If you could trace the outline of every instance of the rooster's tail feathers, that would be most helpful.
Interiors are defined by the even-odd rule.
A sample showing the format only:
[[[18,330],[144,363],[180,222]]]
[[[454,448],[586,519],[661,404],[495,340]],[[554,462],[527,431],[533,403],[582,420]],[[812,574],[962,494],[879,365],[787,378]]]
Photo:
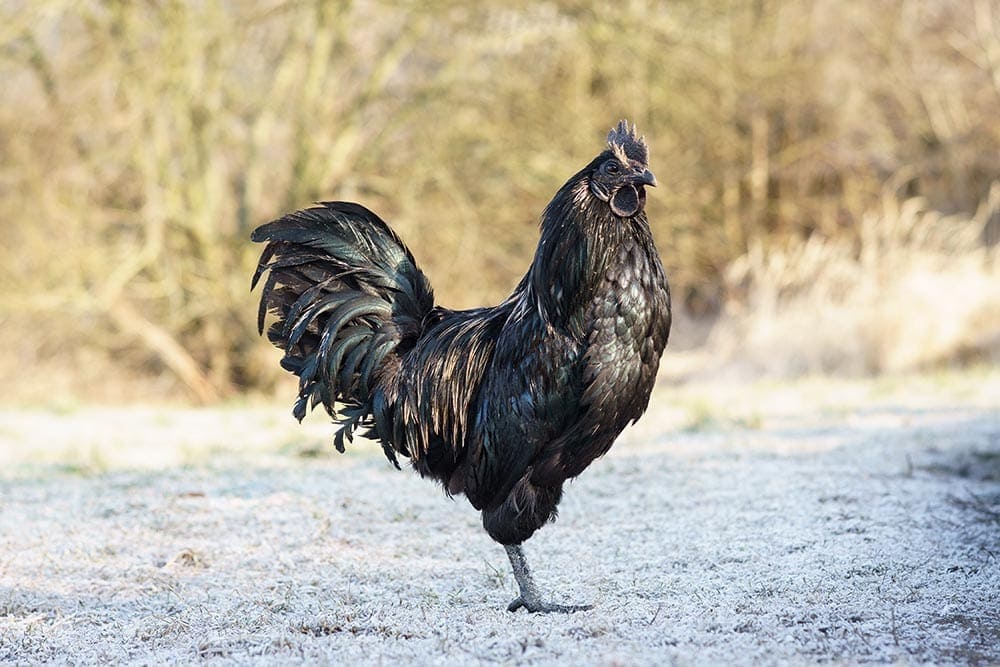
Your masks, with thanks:
[[[258,328],[262,333],[268,311],[278,318],[268,329],[268,339],[286,353],[281,366],[299,376],[299,396],[292,413],[301,420],[309,408],[321,403],[342,424],[334,443],[343,451],[343,440],[370,416],[372,390],[381,366],[390,354],[408,349],[419,336],[425,316],[433,309],[433,291],[408,249],[384,221],[363,206],[345,202],[325,202],[318,206],[293,213],[255,229],[252,241],[267,242],[251,284],[254,288],[266,272],[258,318]],[[333,405],[341,403],[339,416]]]

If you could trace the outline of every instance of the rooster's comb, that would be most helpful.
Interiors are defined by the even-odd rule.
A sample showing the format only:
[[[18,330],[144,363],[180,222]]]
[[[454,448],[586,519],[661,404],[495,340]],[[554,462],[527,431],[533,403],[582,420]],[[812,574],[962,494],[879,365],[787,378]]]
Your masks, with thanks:
[[[621,120],[609,133],[607,139],[609,148],[619,160],[627,164],[630,160],[634,160],[644,165],[648,164],[648,148],[643,137],[639,136],[635,124],[630,125],[626,120]]]

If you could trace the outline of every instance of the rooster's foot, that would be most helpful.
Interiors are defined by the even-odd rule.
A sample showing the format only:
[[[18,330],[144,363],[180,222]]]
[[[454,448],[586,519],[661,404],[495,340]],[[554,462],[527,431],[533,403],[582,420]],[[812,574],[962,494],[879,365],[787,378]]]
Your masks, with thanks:
[[[508,611],[514,612],[524,607],[529,613],[570,613],[592,609],[594,605],[566,605],[547,603],[531,598],[525,599],[520,595],[512,601],[508,607]]]
[[[508,607],[508,611],[513,612],[523,608],[532,613],[569,613],[591,609],[593,605],[562,605],[542,602],[538,587],[534,582],[522,549],[520,545],[505,545],[505,549],[508,555],[520,592],[519,596],[512,601]]]

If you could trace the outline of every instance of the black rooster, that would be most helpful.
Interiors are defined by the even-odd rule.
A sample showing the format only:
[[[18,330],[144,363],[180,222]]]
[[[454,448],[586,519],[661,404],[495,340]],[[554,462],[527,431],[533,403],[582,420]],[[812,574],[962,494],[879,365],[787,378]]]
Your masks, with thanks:
[[[656,186],[644,140],[623,120],[608,134],[608,147],[559,190],[542,215],[540,242],[528,272],[508,299],[494,307],[458,311],[435,306],[431,286],[400,239],[377,215],[356,203],[332,202],[290,214],[256,229],[251,239],[267,243],[252,281],[254,286],[267,270],[258,319],[261,332],[268,310],[279,318],[267,329],[270,341],[286,352],[281,365],[301,378],[294,414],[299,420],[319,402],[340,425],[334,440],[339,452],[360,426],[381,444],[387,458],[398,467],[397,454],[408,457],[419,474],[439,480],[448,494],[464,494],[481,513],[484,527],[493,539],[505,546],[520,592],[509,610],[570,611],[588,608],[543,603],[520,545],[556,514],[564,482],[580,474],[595,459],[606,453],[625,426],[645,411],[671,323],[669,288],[644,214],[645,186]]]

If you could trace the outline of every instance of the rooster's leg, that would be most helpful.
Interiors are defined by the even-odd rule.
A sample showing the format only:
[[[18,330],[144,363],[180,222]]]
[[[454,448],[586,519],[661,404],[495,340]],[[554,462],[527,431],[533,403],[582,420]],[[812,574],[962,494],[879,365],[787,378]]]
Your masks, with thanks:
[[[560,612],[567,613],[591,609],[593,605],[561,605],[542,602],[537,586],[534,582],[521,545],[504,545],[520,592],[519,596],[512,601],[508,607],[508,611],[516,611],[522,607],[533,613]]]

